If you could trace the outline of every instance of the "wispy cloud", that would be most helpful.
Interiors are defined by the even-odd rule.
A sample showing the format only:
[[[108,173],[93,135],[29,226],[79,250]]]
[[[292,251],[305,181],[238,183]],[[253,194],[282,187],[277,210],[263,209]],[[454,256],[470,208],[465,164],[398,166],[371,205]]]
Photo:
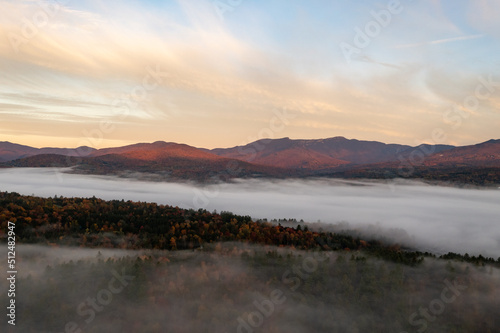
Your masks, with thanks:
[[[487,37],[492,35],[486,31],[459,27],[444,13],[428,19],[425,27],[415,32],[414,26],[430,15],[429,2],[419,2],[403,13],[376,37],[351,66],[347,66],[336,46],[339,39],[353,38],[352,28],[364,22],[360,10],[370,13],[372,6],[304,5],[300,0],[292,0],[287,7],[271,2],[244,2],[228,14],[222,23],[210,0],[201,0],[194,4],[184,0],[146,4],[136,1],[103,1],[84,0],[65,6],[15,52],[8,38],[0,38],[0,133],[11,132],[40,135],[38,140],[9,139],[31,145],[78,145],[83,131],[95,129],[95,121],[106,119],[117,125],[115,130],[104,137],[103,146],[130,142],[163,140],[184,142],[196,146],[216,147],[240,144],[267,126],[274,109],[295,109],[300,116],[281,135],[295,138],[341,136],[383,141],[399,141],[402,135],[408,137],[407,143],[426,138],[433,127],[442,126],[441,97],[423,88],[426,68],[444,68],[451,73],[456,72],[442,51],[426,54],[411,47],[449,43],[484,37],[470,31],[480,31]],[[39,1],[0,1],[0,34],[14,33],[23,36],[23,24],[41,10]],[[167,75],[128,116],[118,123],[112,106],[115,99],[127,99],[142,86],[149,65]],[[460,54],[453,54],[454,63],[464,67],[481,57],[481,69],[475,68],[467,73],[468,78],[439,80],[440,85],[455,91],[467,91],[469,83],[483,73],[489,74],[492,66],[480,47]],[[494,116],[487,116],[487,123],[492,124],[479,132],[467,134],[486,140],[496,131]],[[56,119],[51,126],[30,121],[30,108]],[[79,117],[86,119],[67,132],[65,126]],[[482,41],[490,54],[495,54],[496,47],[486,43],[486,38]],[[67,136],[65,144],[47,138]],[[431,40],[425,43],[405,44],[409,40]],[[306,124],[326,124],[321,128],[314,128]],[[435,36],[461,36],[467,36],[439,39]],[[340,20],[331,20],[330,15],[339,15]]]
[[[395,46],[394,48],[410,48],[423,46],[428,45],[433,45],[447,43],[459,41],[475,39],[484,37],[484,35],[482,34],[479,34],[475,35],[464,36],[449,38],[430,41],[426,42],[407,44],[403,44]]]
[[[365,55],[361,55],[358,57],[353,57],[353,60],[361,61],[369,63],[371,63],[384,66],[387,67],[397,69],[401,69],[402,67],[400,66],[388,63],[382,62],[377,61]]]

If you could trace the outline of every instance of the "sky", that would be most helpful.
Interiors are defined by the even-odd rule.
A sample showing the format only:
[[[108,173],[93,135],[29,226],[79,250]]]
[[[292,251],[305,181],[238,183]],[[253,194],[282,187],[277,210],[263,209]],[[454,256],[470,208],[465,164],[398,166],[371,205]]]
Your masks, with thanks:
[[[221,0],[71,1],[0,0],[0,140],[38,147],[75,147],[84,145],[98,148],[157,141],[178,142],[204,148],[227,147],[245,144],[263,138],[317,139],[339,136],[350,138],[414,145],[424,142],[466,145],[500,138],[500,3],[495,0],[393,0],[387,1],[307,0]]]

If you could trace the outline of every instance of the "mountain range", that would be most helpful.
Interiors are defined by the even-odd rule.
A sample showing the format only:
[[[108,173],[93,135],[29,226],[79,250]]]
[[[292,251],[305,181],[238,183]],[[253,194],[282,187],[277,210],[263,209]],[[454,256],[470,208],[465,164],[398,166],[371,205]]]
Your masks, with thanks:
[[[0,162],[6,162],[22,158],[36,155],[49,154],[53,154],[67,156],[85,156],[96,150],[96,149],[84,146],[72,149],[70,148],[35,148],[28,146],[2,141],[4,142],[0,142]]]
[[[227,180],[232,178],[265,177],[277,178],[323,176],[353,178],[383,178],[404,177],[470,181],[471,174],[475,177],[474,183],[483,183],[496,182],[500,177],[500,140],[492,140],[474,145],[457,147],[449,145],[433,145],[425,144],[413,147],[405,145],[332,137],[334,138],[307,140],[295,140],[287,138],[259,140],[246,145],[229,148],[205,149],[177,143],[159,141],[152,143],[140,143],[121,147],[98,149],[88,147],[68,148],[35,148],[7,142],[0,142],[0,167],[65,167],[74,166],[73,171],[78,173],[128,175],[134,173],[155,175],[161,178],[207,181],[211,179]],[[444,176],[458,172],[461,179],[448,179]]]

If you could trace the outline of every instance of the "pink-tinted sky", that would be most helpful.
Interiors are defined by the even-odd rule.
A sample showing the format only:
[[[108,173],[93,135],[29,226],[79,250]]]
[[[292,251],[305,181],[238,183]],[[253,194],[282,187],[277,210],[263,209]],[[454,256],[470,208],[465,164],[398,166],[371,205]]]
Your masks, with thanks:
[[[466,145],[500,137],[500,2],[495,0],[349,1],[266,1],[260,0],[180,1],[14,1],[0,0],[0,141],[9,141],[39,147],[46,146],[73,147],[83,145],[104,147],[159,140],[181,142],[200,147],[225,147],[243,144],[264,137],[323,138],[336,136],[414,145],[424,142]]]

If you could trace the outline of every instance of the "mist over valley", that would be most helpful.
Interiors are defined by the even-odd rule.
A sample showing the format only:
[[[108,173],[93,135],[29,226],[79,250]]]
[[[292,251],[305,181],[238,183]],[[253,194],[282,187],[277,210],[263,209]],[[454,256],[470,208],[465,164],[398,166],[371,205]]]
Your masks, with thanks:
[[[149,182],[105,176],[82,175],[63,173],[64,169],[52,168],[15,168],[11,169],[0,169],[0,182],[3,191],[14,191],[21,194],[43,196],[90,197],[94,196],[108,200],[119,199],[152,202],[185,208],[227,211],[243,215],[249,215],[256,219],[293,219],[337,225],[337,229],[370,230],[371,235],[378,234],[423,250],[443,254],[449,251],[496,257],[500,256],[500,231],[498,227],[500,212],[500,189],[467,189],[437,186],[403,180],[378,181],[310,180],[277,180],[273,181],[259,180],[240,180],[230,183],[203,185],[192,183]]]

